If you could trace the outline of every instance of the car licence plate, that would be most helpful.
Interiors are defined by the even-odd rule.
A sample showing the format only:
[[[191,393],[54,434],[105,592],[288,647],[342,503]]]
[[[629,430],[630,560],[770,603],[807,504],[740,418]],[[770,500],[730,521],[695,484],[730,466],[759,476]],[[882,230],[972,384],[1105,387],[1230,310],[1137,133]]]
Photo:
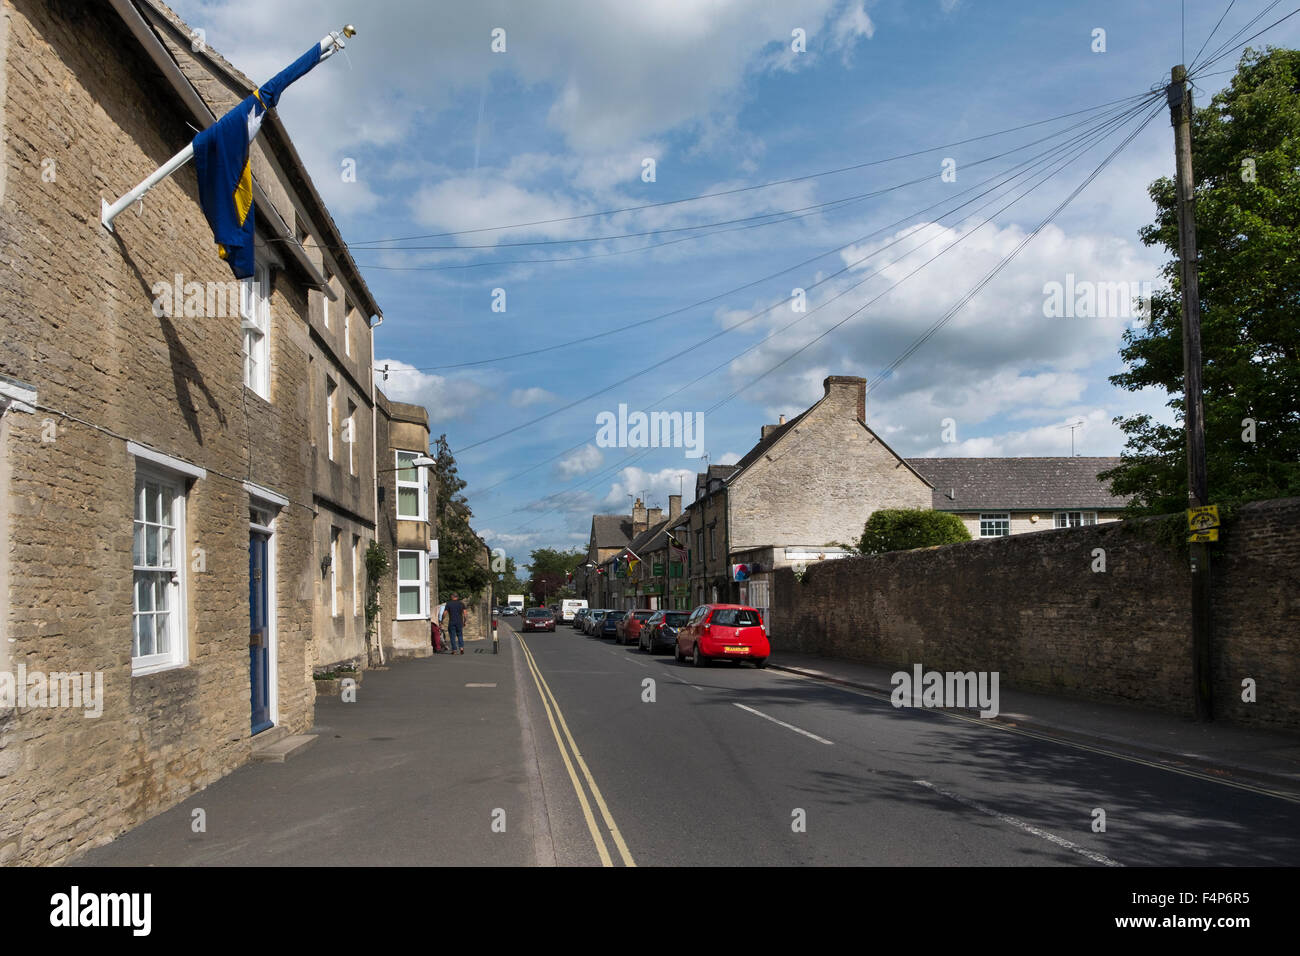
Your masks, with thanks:
[[[748,654],[751,649],[747,646],[724,646],[724,653],[737,654]]]

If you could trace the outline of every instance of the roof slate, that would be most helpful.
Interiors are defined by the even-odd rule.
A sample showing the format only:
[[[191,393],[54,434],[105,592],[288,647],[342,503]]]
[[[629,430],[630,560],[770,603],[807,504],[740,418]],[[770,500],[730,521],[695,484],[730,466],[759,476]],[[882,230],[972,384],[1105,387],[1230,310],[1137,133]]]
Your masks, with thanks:
[[[629,544],[632,537],[633,523],[630,515],[621,515],[599,514],[592,517],[592,535],[594,546],[598,548],[608,548],[623,547]]]
[[[1022,458],[908,458],[907,463],[933,485],[933,508],[940,511],[959,512],[980,509],[1037,509],[1060,508],[1118,509],[1127,505],[1127,499],[1111,495],[1106,484],[1098,480],[1099,473],[1118,466],[1120,459],[1109,457],[1026,457]]]

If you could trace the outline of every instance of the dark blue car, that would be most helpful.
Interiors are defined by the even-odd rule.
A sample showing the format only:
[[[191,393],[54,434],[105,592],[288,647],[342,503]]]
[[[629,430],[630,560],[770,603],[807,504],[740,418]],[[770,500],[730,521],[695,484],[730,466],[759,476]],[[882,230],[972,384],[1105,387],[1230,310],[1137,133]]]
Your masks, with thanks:
[[[623,611],[612,610],[603,616],[600,625],[598,636],[602,638],[608,637],[613,638],[617,638],[617,624],[626,616],[627,612]]]

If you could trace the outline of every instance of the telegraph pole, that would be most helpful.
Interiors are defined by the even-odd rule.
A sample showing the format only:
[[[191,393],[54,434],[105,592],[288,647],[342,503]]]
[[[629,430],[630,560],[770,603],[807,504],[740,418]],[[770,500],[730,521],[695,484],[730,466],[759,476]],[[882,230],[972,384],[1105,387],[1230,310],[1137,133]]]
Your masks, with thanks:
[[[1179,64],[1171,70],[1171,81],[1166,90],[1175,136],[1177,174],[1176,189],[1181,274],[1184,375],[1184,406],[1189,507],[1196,508],[1209,504],[1202,388],[1202,366],[1191,132],[1192,99],[1185,66]],[[1192,541],[1189,545],[1191,593],[1193,670],[1195,707],[1197,720],[1212,720],[1211,670],[1212,666],[1212,615],[1209,547],[1204,541]]]

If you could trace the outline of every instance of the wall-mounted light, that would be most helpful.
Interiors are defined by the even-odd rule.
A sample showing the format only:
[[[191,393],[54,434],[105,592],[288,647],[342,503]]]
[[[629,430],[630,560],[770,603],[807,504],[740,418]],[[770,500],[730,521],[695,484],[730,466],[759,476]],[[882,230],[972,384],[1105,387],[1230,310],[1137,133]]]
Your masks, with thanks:
[[[321,570],[322,576],[328,573],[332,563],[332,559],[331,555],[327,554],[321,558]]]

